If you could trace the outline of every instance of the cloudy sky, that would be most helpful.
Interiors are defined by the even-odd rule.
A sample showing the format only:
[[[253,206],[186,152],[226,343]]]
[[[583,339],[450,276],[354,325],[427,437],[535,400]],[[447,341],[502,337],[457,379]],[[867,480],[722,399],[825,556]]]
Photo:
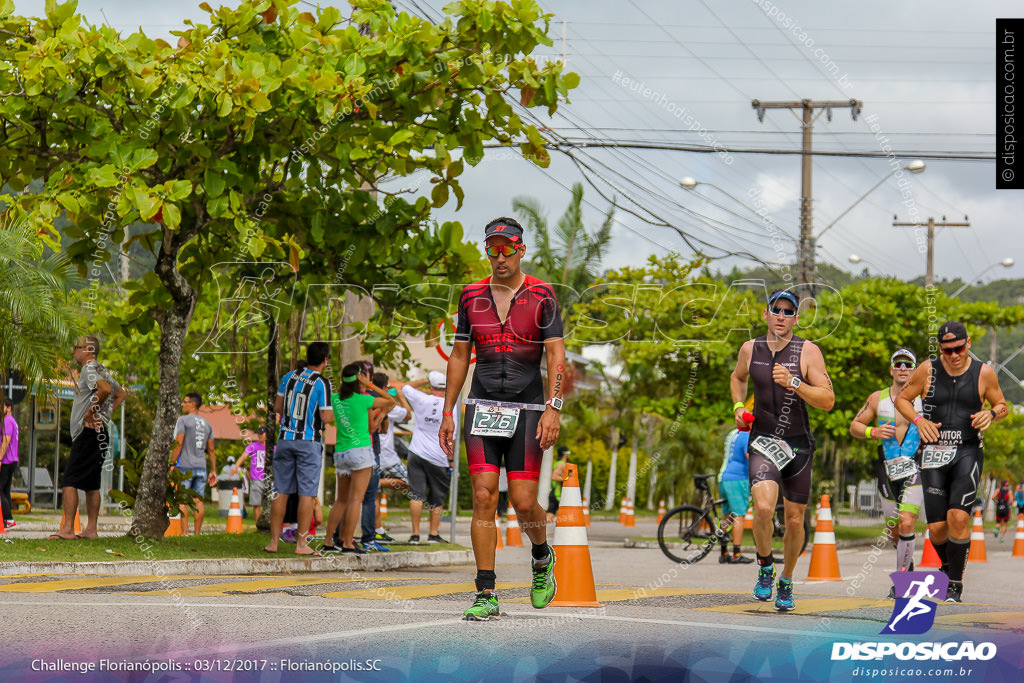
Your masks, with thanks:
[[[543,5],[556,16],[550,33],[556,43],[542,55],[566,58],[583,82],[550,125],[552,138],[576,142],[630,143],[790,152],[800,150],[799,120],[789,109],[768,110],[760,123],[750,101],[862,100],[864,109],[854,122],[847,107],[834,109],[831,122],[823,115],[814,124],[814,148],[839,155],[814,157],[814,234],[820,232],[893,169],[886,158],[856,158],[849,153],[880,153],[886,141],[905,164],[922,157],[928,167],[901,189],[894,175],[860,202],[820,240],[817,259],[845,267],[911,278],[923,274],[926,265],[910,230],[891,227],[894,213],[901,221],[932,216],[960,222],[966,214],[972,227],[941,229],[936,239],[936,276],[971,278],[1005,257],[1024,259],[1023,192],[995,189],[995,163],[991,158],[968,160],[948,157],[993,156],[995,145],[995,17],[1014,16],[1018,3],[930,1],[837,3],[753,0],[720,3],[709,0],[640,1],[552,0]],[[649,253],[692,252],[675,230],[649,224],[636,215],[659,218],[682,231],[725,266],[749,264],[749,258],[728,254],[747,251],[766,261],[793,259],[792,245],[784,236],[776,243],[752,209],[757,201],[781,230],[795,236],[799,230],[800,155],[735,152],[726,154],[620,148],[576,149],[573,160],[556,152],[550,169],[539,169],[507,150],[490,150],[486,160],[465,174],[466,207],[438,212],[438,218],[461,220],[470,233],[495,216],[509,213],[514,195],[536,196],[556,217],[566,205],[572,183],[586,183],[587,220],[596,227],[609,204],[597,190],[621,203],[608,267],[641,263]],[[141,0],[81,0],[79,9],[90,21],[165,36],[187,17],[202,18],[196,3]],[[400,9],[438,19],[445,0],[396,0]],[[43,0],[15,0],[19,14],[40,14]],[[1019,265],[987,271],[985,279],[1024,275]],[[684,175],[705,183],[691,191],[679,186]],[[847,262],[850,253],[864,259],[858,267]]]

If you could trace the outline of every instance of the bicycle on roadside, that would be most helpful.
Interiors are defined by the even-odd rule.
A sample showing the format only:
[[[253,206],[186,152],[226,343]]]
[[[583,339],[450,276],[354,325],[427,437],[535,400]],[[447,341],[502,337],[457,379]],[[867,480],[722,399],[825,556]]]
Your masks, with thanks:
[[[718,475],[712,473],[694,475],[694,485],[701,494],[701,506],[687,504],[675,507],[667,513],[659,525],[657,535],[659,545],[663,553],[672,561],[683,564],[693,564],[707,556],[716,545],[731,542],[729,533],[734,523],[743,523],[743,517],[721,515],[721,506],[725,503],[725,499],[716,499],[712,496],[709,481]],[[780,500],[773,517],[773,538],[782,538],[785,532],[784,519],[784,505]],[[805,550],[810,536],[810,526],[805,517],[804,524],[805,535],[801,553]]]

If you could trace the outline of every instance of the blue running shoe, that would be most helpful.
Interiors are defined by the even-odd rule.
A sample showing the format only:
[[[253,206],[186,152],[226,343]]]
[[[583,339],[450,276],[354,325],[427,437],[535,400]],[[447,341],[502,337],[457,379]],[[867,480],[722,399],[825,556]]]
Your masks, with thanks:
[[[758,578],[753,591],[753,596],[757,599],[763,601],[767,601],[771,599],[773,590],[773,582],[776,574],[775,565],[763,566],[759,568]]]
[[[777,597],[774,605],[776,610],[782,612],[795,610],[795,602],[793,596],[793,584],[790,579],[780,578],[778,582],[778,586]]]

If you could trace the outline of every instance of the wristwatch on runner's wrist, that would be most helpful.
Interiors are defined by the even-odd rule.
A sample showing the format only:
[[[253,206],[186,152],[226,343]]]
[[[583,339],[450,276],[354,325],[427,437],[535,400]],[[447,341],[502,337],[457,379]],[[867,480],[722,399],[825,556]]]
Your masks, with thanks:
[[[551,397],[545,404],[553,408],[558,411],[561,411],[563,403],[562,399],[558,397]]]
[[[799,388],[802,384],[802,380],[798,377],[793,376],[789,382],[789,386],[795,390]]]

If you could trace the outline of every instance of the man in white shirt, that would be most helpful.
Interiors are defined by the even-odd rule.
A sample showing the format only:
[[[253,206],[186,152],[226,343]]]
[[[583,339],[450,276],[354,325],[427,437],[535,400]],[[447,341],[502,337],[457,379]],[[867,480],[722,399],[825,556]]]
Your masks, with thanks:
[[[444,405],[446,374],[431,370],[427,378],[403,385],[401,391],[413,410],[415,424],[408,462],[412,532],[409,544],[420,544],[420,520],[424,499],[430,510],[428,543],[447,542],[439,535],[441,512],[447,500],[454,456],[450,457],[440,448],[439,435]],[[428,384],[430,388],[429,395],[418,389]]]

